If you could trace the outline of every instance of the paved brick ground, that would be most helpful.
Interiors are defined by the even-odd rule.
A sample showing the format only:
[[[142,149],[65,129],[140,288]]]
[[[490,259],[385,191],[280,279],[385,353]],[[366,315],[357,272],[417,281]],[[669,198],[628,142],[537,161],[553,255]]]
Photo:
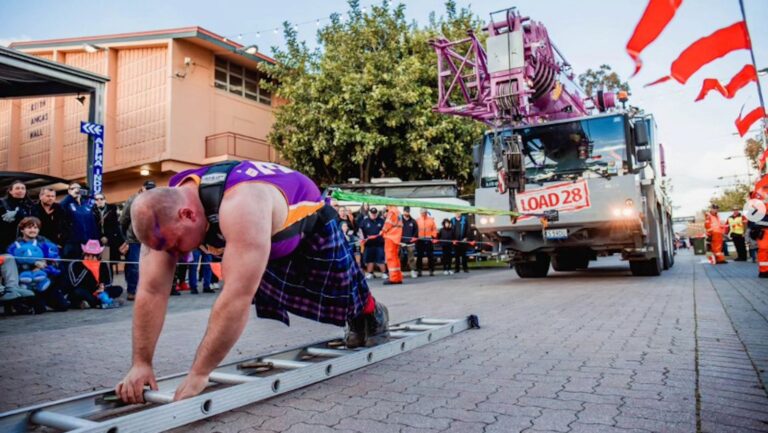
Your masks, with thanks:
[[[713,267],[686,252],[679,255],[676,266],[659,278],[631,278],[625,263],[603,258],[586,273],[554,273],[545,280],[520,280],[509,270],[483,271],[451,277],[424,278],[393,288],[374,283],[375,295],[389,306],[393,322],[424,316],[459,318],[471,313],[479,314],[483,328],[465,332],[346,375],[179,429],[194,432],[518,432],[738,432],[768,431],[768,397],[764,384],[768,355],[768,281],[756,279],[755,264],[737,263]],[[0,318],[0,411],[114,385],[130,364],[130,307],[115,311],[79,311],[33,317]],[[174,298],[154,362],[158,376],[186,370],[202,335],[213,296]],[[341,335],[339,329],[296,318],[292,327],[254,318],[228,360]]]

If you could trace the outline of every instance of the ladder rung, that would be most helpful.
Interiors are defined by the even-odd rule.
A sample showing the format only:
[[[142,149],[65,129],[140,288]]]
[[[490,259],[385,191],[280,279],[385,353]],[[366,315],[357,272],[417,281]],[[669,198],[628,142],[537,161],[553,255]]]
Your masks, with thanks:
[[[433,330],[439,327],[440,326],[434,325],[404,325],[402,328],[397,330],[413,331],[415,332],[428,331]]]
[[[311,347],[306,349],[306,352],[310,355],[325,357],[340,357],[345,355],[351,353],[351,352],[347,350],[331,349],[319,348],[315,348]]]
[[[73,430],[81,428],[97,426],[99,424],[93,421],[68,415],[42,410],[33,413],[30,419],[31,422],[38,425],[54,428],[61,430]]]
[[[313,365],[313,363],[309,362],[295,361],[282,359],[270,358],[265,358],[260,360],[261,361],[267,363],[271,363],[274,368],[285,369],[291,370]]]
[[[170,394],[163,393],[158,391],[146,390],[148,391],[144,391],[144,400],[148,402],[165,404],[166,403],[171,403],[174,399],[174,395]]]
[[[235,374],[216,372],[212,372],[209,376],[209,380],[217,383],[224,384],[240,384],[253,381],[260,380],[260,378],[252,377],[240,374]]]
[[[411,337],[418,334],[414,331],[390,331],[389,335],[393,338],[402,338]]]
[[[419,320],[420,325],[421,324],[428,325],[443,326],[453,321],[452,320],[434,319],[423,318]]]

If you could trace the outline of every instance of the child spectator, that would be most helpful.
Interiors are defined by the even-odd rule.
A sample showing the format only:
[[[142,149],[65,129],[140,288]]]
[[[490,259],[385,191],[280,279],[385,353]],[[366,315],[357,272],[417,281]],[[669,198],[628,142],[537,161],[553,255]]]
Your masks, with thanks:
[[[444,271],[444,275],[451,275],[454,273],[451,269],[453,250],[453,245],[452,243],[454,239],[453,232],[453,228],[450,220],[445,218],[442,222],[442,226],[438,235],[442,252],[442,262]]]
[[[46,305],[58,311],[66,311],[70,306],[58,288],[53,283],[52,279],[61,274],[55,263],[47,261],[46,259],[59,259],[58,248],[44,237],[39,236],[41,221],[35,217],[24,217],[19,224],[20,237],[8,247],[8,253],[15,257],[18,268],[20,287],[24,289],[29,289],[35,292],[36,302],[35,311],[38,315],[46,311]]]
[[[72,305],[76,305],[83,309],[92,307],[97,308],[113,308],[121,305],[118,299],[124,290],[121,286],[113,285],[111,268],[107,263],[99,262],[98,271],[98,279],[94,273],[95,269],[90,269],[86,263],[95,263],[99,261],[104,248],[97,239],[90,239],[85,245],[81,245],[83,261],[73,261],[68,264],[65,278],[69,299]]]

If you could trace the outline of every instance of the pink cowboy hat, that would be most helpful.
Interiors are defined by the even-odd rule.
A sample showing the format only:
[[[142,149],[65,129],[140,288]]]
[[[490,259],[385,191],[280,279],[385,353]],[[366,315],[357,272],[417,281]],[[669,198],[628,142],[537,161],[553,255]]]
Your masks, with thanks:
[[[92,240],[88,240],[86,244],[81,244],[82,249],[84,254],[89,254],[98,255],[102,253],[104,249],[104,247],[100,245],[99,241],[94,239],[90,239]]]

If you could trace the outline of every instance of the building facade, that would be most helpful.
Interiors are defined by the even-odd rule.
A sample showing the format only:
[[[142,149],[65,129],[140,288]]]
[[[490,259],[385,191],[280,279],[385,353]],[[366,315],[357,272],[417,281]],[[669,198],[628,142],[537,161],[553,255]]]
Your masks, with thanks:
[[[272,94],[261,86],[263,75],[258,69],[260,62],[274,63],[271,58],[199,27],[103,36],[13,43],[11,47],[30,54],[110,77],[103,102],[105,133],[104,158],[104,191],[110,202],[122,201],[135,192],[145,180],[151,179],[163,186],[172,175],[182,170],[231,159],[279,160],[279,156],[266,139],[274,121]],[[80,122],[88,119],[88,94],[51,97],[0,100],[0,170],[32,172],[81,181],[86,177],[87,137],[79,131]]]

